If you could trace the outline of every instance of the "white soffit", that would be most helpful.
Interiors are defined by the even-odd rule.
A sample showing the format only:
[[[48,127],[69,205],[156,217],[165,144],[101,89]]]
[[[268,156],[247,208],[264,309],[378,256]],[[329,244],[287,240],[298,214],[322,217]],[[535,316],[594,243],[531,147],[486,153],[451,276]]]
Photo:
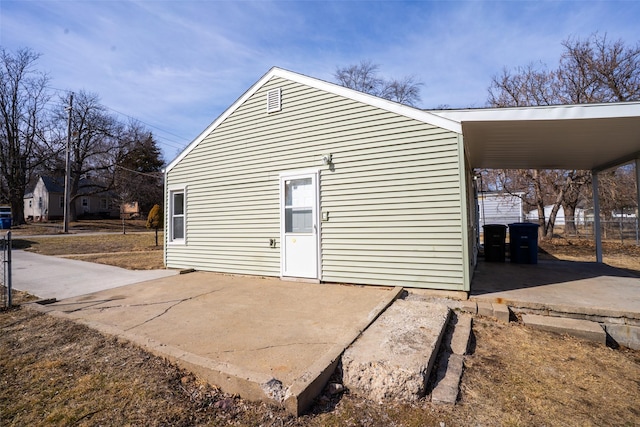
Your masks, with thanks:
[[[604,169],[640,157],[640,101],[627,103],[597,104],[466,110],[431,111],[434,114],[460,122],[462,126],[464,142],[472,167],[479,168],[542,168],[565,169]]]

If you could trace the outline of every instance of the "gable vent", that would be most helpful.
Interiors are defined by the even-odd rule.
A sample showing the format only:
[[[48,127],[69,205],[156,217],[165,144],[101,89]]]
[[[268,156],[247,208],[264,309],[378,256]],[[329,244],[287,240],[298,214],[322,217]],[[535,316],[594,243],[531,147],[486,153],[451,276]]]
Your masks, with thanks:
[[[267,92],[267,111],[268,113],[280,111],[281,109],[281,88],[277,88]]]

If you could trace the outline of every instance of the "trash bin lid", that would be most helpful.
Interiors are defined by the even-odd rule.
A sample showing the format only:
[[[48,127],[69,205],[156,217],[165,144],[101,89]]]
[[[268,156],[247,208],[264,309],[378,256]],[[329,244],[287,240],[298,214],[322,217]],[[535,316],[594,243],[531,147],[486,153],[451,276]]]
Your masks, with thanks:
[[[486,224],[482,226],[482,228],[488,231],[493,229],[494,230],[506,230],[507,226],[503,224]]]
[[[538,228],[539,226],[539,224],[533,223],[512,223],[508,225],[511,228],[519,228],[517,227],[524,228]]]

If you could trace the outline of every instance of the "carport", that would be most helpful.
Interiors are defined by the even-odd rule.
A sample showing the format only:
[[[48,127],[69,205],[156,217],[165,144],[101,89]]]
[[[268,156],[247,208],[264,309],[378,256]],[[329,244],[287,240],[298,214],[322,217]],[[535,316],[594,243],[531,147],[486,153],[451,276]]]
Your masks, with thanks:
[[[602,245],[600,225],[600,209],[598,193],[598,173],[635,160],[637,199],[640,207],[640,102],[622,103],[548,106],[434,111],[432,113],[461,123],[466,152],[471,168],[510,169],[574,169],[591,170],[594,193],[594,210],[596,257],[597,262],[602,263]]]

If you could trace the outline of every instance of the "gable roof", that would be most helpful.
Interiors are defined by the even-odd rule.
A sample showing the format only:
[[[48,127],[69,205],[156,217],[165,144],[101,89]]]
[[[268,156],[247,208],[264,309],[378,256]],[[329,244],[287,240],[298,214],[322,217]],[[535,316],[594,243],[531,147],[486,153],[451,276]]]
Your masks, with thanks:
[[[370,105],[387,111],[392,112],[457,133],[462,133],[462,129],[459,123],[449,118],[440,116],[428,111],[418,109],[351,89],[332,83],[276,67],[273,67],[212,123],[193,141],[166,167],[165,172],[168,172],[196,147],[200,142],[214,130],[248,99],[252,96],[264,85],[275,76],[340,96]]]
[[[64,193],[64,184],[62,180],[47,176],[40,176],[40,178],[43,182],[44,186],[48,193]]]
[[[102,196],[106,195],[113,196],[114,194],[109,191],[101,191],[102,187],[89,179],[83,178],[79,181],[78,195],[89,195]],[[45,188],[48,193],[57,193],[64,194],[64,178],[53,177],[49,176],[40,176],[39,178],[43,183]],[[33,191],[25,193],[24,197],[28,199],[27,195],[29,194],[33,195]]]

